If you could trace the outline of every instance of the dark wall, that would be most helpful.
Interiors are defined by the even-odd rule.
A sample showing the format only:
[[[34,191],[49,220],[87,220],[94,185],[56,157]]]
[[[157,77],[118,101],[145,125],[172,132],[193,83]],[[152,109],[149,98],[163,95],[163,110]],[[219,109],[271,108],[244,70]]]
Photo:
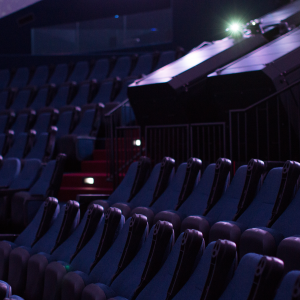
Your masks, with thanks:
[[[30,29],[33,27],[39,27],[107,17],[130,14],[173,7],[173,46],[182,46],[188,50],[206,40],[218,39],[224,36],[226,25],[226,20],[242,16],[243,21],[247,21],[252,18],[258,17],[276,8],[280,3],[275,0],[196,0],[44,0],[0,20],[0,35],[1,39],[0,48],[0,53],[12,54],[13,53],[20,53],[27,54],[31,53],[31,42]],[[19,19],[25,18],[25,24],[20,25]],[[30,23],[26,23],[27,16]]]

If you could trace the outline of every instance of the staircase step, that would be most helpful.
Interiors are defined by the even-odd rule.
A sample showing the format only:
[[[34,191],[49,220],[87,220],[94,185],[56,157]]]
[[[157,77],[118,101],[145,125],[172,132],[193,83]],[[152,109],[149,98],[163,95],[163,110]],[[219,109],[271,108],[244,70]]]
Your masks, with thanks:
[[[106,150],[100,149],[96,149],[98,150],[94,150],[93,153],[93,159],[97,161],[102,160],[106,161]]]
[[[84,173],[106,173],[107,163],[105,160],[101,160],[97,161],[96,160],[92,161],[83,161],[81,164],[81,171]]]
[[[64,174],[63,177],[61,186],[64,187],[86,187],[103,188],[113,189],[112,183],[107,181],[106,178],[106,173],[71,173],[67,174]],[[94,184],[84,184],[84,178],[90,177],[94,179]]]
[[[61,187],[58,196],[58,200],[62,202],[66,202],[69,200],[76,200],[76,196],[79,194],[110,194],[114,191],[112,189],[108,188],[87,187]]]

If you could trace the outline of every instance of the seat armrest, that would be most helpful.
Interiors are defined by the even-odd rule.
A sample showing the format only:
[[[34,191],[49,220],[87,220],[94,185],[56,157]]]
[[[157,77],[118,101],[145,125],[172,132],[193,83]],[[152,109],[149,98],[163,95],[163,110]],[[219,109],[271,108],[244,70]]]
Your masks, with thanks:
[[[271,256],[276,256],[277,247],[284,237],[281,233],[271,228],[263,227],[255,228],[248,229],[241,235],[240,242],[239,252],[240,260],[246,253],[254,253]]]
[[[81,215],[85,215],[84,214],[88,207],[93,201],[98,200],[106,200],[108,199],[110,195],[108,194],[78,194],[76,198],[76,201],[80,203],[81,213],[82,211]]]
[[[209,235],[209,243],[215,241],[219,239],[224,239],[229,240],[236,243],[237,247],[239,247],[240,238],[242,234],[247,228],[240,223],[233,221],[221,221],[223,222],[218,222],[213,225],[210,230]]]

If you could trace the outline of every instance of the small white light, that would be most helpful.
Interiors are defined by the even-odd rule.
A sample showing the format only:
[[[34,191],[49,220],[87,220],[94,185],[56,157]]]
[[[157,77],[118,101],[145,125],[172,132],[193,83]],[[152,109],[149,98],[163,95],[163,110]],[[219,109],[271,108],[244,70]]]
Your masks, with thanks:
[[[137,139],[138,140],[134,140],[133,143],[134,146],[139,146],[137,147],[141,146],[141,140]]]
[[[235,23],[230,26],[230,30],[233,32],[238,32],[239,31],[241,26],[239,25],[241,24]]]
[[[87,184],[91,185],[94,184],[94,178],[90,177],[86,177],[88,178],[84,178],[84,183]]]
[[[256,24],[255,20],[254,22],[253,20],[252,25],[255,26]]]

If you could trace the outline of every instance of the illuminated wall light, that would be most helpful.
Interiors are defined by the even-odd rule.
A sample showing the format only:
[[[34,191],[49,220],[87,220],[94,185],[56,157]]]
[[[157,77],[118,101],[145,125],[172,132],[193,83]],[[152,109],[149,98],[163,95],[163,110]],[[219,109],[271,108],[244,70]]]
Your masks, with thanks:
[[[88,178],[84,178],[84,184],[86,184],[93,185],[94,183],[94,178],[90,177],[86,177]]]
[[[139,146],[137,147],[141,146],[141,140],[137,139],[138,140],[134,140],[133,143],[134,146]]]
[[[115,15],[116,20],[118,17],[119,19],[119,15]]]

